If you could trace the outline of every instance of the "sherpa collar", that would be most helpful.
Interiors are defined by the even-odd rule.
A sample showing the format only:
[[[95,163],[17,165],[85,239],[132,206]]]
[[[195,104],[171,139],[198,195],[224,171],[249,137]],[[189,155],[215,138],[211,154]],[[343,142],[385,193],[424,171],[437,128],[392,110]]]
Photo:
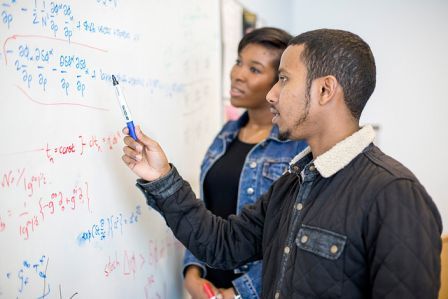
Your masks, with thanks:
[[[371,143],[372,143],[375,137],[375,131],[371,125],[366,125],[358,131],[336,144],[329,150],[316,158],[313,162],[315,167],[324,178],[327,178],[333,175],[346,166]],[[307,155],[311,153],[310,147],[306,147],[303,151],[293,158],[290,164],[291,165],[295,164]]]

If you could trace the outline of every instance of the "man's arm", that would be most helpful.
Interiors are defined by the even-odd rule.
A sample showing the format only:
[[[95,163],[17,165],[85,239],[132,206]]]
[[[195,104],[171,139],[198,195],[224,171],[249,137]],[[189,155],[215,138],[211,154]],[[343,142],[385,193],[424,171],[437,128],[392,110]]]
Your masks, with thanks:
[[[269,195],[265,195],[255,204],[244,208],[240,216],[232,215],[226,220],[214,215],[204,206],[203,202],[197,199],[189,184],[181,178],[174,166],[166,176],[152,182],[138,182],[137,186],[141,189],[150,205],[160,212],[178,240],[182,242],[197,258],[205,262],[212,267],[223,269],[232,269],[253,260],[261,259],[261,245],[266,202]]]
[[[366,225],[366,242],[372,290],[371,298],[437,298],[440,285],[440,261],[441,241],[440,237],[442,230],[441,218],[433,202],[422,186],[418,182],[402,179],[390,183],[379,193],[369,212]]]
[[[124,154],[122,158],[126,165],[142,179],[137,180],[137,185],[146,197],[148,204],[160,212],[175,235],[196,257],[213,267],[224,269],[232,269],[239,265],[261,258],[261,245],[265,211],[269,195],[268,193],[255,205],[245,208],[239,216],[232,215],[226,220],[214,215],[206,209],[202,201],[198,200],[187,182],[183,180],[175,168],[170,166],[166,157],[159,144],[142,133],[138,126],[136,130],[138,142],[128,136],[124,137],[125,146],[123,150]],[[127,129],[124,129],[123,133],[127,134]]]

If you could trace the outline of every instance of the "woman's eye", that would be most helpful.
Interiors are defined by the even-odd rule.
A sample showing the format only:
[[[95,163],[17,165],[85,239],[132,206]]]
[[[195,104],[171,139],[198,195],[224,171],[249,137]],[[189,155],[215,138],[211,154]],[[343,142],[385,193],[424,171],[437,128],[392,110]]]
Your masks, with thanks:
[[[236,65],[240,66],[241,65],[241,61],[238,59],[236,59],[235,64]]]
[[[259,74],[260,72],[260,70],[256,69],[258,68],[252,67],[251,66],[250,71],[253,73]]]

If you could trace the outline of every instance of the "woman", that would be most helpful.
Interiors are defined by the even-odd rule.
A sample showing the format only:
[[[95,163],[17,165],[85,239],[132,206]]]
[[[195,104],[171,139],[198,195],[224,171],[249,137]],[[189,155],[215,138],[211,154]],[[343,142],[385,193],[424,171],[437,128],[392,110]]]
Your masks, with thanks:
[[[237,120],[228,122],[217,136],[208,150],[201,166],[201,197],[210,211],[216,215],[226,218],[232,214],[239,213],[243,206],[255,202],[287,168],[290,160],[307,145],[303,142],[278,140],[278,128],[272,125],[272,114],[265,96],[277,80],[277,71],[282,53],[291,37],[287,32],[274,28],[261,28],[253,31],[244,36],[238,45],[238,58],[231,72],[231,102],[233,106],[246,109],[245,113]],[[244,298],[259,298],[261,291],[261,277],[262,265],[261,261],[253,262],[234,270],[226,271],[209,268],[187,251],[184,260],[185,287],[194,299],[208,298],[203,288],[204,283],[208,283],[216,292],[217,288],[224,298],[234,298],[237,294]]]

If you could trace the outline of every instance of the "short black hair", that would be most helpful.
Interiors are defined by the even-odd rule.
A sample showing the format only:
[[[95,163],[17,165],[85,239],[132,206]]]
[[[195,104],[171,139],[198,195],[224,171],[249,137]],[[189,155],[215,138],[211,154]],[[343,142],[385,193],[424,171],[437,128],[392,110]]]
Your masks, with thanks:
[[[364,108],[375,88],[376,82],[376,69],[374,57],[368,44],[357,35],[347,31],[331,29],[320,29],[306,32],[295,37],[290,41],[289,45],[304,45],[304,50],[301,55],[302,62],[307,66],[307,86],[309,91],[313,80],[320,77],[331,75],[335,77],[343,89],[346,104],[354,118],[359,119]]]
[[[279,66],[281,55],[288,45],[290,40],[293,36],[287,32],[281,29],[272,27],[263,27],[254,30],[244,35],[240,41],[238,47],[238,53],[240,53],[247,45],[252,44],[256,44],[261,45],[269,49],[278,50],[278,57],[274,61],[273,67],[277,70]]]

